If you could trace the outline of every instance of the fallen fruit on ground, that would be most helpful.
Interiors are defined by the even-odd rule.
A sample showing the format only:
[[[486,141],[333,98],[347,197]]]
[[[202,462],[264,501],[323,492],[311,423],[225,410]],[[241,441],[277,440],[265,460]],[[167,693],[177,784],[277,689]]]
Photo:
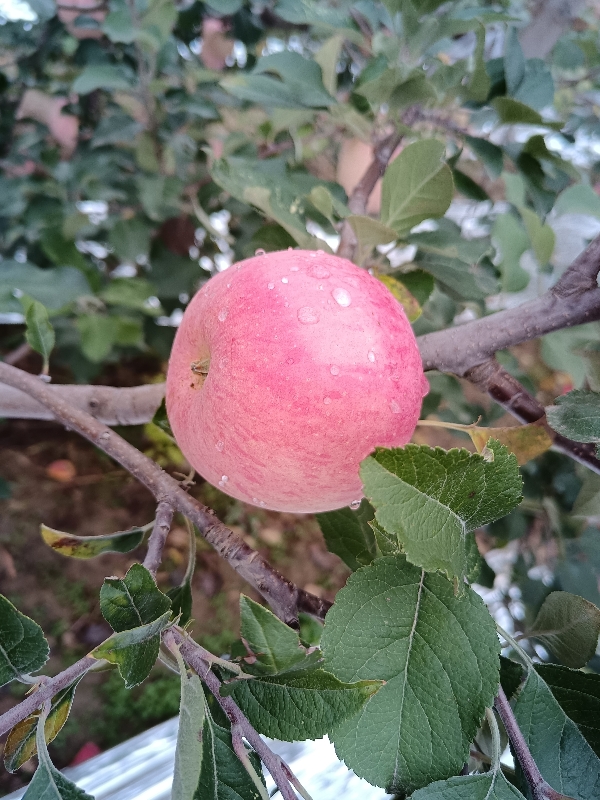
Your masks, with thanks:
[[[176,440],[189,462],[204,478],[235,498],[269,509],[293,512],[318,512],[351,505],[363,496],[358,464],[378,446],[390,447],[406,445],[414,431],[427,385],[415,339],[402,307],[380,281],[347,260],[321,251],[291,250],[258,255],[235,264],[206,283],[190,302],[177,333],[170,358],[166,394],[167,412]]]

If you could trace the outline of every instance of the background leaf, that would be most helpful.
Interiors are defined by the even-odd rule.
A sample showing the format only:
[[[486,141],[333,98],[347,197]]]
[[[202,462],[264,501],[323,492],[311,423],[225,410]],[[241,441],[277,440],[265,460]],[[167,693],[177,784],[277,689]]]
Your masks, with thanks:
[[[583,390],[575,390],[556,398],[555,405],[546,408],[546,414],[549,425],[560,434],[576,441],[600,443],[600,394]]]
[[[577,668],[585,666],[595,654],[600,632],[600,610],[592,603],[579,596],[565,592],[552,592],[545,600],[529,633],[540,641],[567,667]]]
[[[364,498],[358,510],[353,510],[349,507],[316,515],[328,549],[340,557],[352,571],[371,563],[376,554],[375,536],[368,522],[374,518],[374,509]]]
[[[54,330],[49,320],[48,312],[43,304],[25,295],[22,300],[25,310],[25,320],[27,328],[26,333],[26,340],[33,350],[42,355],[45,373],[47,371],[50,355],[55,345],[55,335]]]

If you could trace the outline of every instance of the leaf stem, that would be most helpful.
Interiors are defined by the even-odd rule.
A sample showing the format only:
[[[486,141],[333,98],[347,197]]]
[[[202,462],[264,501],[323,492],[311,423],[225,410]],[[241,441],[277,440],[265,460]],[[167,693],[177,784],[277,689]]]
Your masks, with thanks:
[[[259,793],[262,800],[269,800],[269,795],[263,782],[258,775],[251,762],[247,751],[243,741],[243,736],[241,728],[238,723],[234,723],[231,728],[232,742],[234,751],[255,785]]]
[[[525,664],[528,669],[534,669],[534,664],[531,658],[522,647],[521,647],[516,639],[502,628],[497,622],[496,624],[496,628],[501,637],[512,646],[515,651]]]
[[[500,768],[501,748],[500,731],[492,708],[486,708],[486,717],[492,736],[492,754],[491,767],[494,772],[497,772]]]

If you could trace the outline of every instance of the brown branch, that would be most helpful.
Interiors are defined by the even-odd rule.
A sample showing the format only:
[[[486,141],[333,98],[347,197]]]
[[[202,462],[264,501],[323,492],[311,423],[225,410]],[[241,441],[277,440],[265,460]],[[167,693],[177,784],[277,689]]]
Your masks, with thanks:
[[[420,336],[418,342],[425,370],[436,370],[462,376],[470,369],[486,361],[499,351],[557,330],[571,327],[600,319],[600,288],[597,283],[597,277],[600,266],[600,236],[593,240],[583,253],[575,260],[555,286],[536,299],[522,304],[516,308],[506,310],[448,329]]]
[[[47,700],[53,697],[56,693],[70,685],[72,682],[99,663],[97,659],[86,656],[65,670],[54,677],[46,680],[31,694],[18,704],[0,716],[0,737],[11,729],[18,723],[33,713]]]
[[[520,729],[504,690],[500,686],[498,695],[495,701],[495,708],[500,716],[520,764],[526,779],[531,789],[534,800],[573,800],[553,789],[545,780],[541,774],[532,756],[526,741]]]
[[[291,770],[277,754],[273,753],[231,697],[222,697],[220,693],[221,682],[211,669],[211,665],[202,658],[202,652],[193,640],[183,634],[181,630],[174,628],[165,637],[171,636],[179,647],[182,657],[198,674],[205,683],[230,721],[243,735],[256,752],[262,762],[267,768],[285,800],[297,800],[297,796],[290,783]]]
[[[464,377],[480,389],[490,395],[495,401],[523,423],[542,422],[553,443],[553,449],[565,454],[599,474],[600,474],[600,460],[597,458],[594,445],[575,442],[555,432],[545,421],[545,409],[523,386],[500,365],[496,359],[493,358],[467,371]]]
[[[143,564],[154,578],[162,560],[162,556],[165,543],[170,530],[174,514],[174,506],[169,502],[165,500],[158,503],[154,526],[148,541],[147,552]]]
[[[275,613],[286,623],[296,627],[298,623],[298,612],[306,606],[308,613],[315,613],[314,609],[319,607],[324,614],[323,603],[304,592],[277,572],[259,553],[248,546],[242,539],[217,519],[213,512],[188,495],[178,482],[148,458],[106,426],[83,411],[72,406],[38,378],[4,363],[0,363],[0,383],[5,383],[30,395],[50,410],[55,418],[93,443],[120,464],[151,491],[157,501],[168,501],[175,510],[188,517],[198,528],[204,537],[229,564],[265,598]]]

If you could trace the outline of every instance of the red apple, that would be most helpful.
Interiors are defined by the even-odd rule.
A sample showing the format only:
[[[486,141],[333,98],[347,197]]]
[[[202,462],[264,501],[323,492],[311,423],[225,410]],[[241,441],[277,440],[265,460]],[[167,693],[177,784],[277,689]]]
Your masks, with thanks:
[[[166,391],[167,411],[176,440],[191,465],[210,482],[240,500],[274,510],[294,512],[320,512],[349,505],[363,497],[358,464],[377,446],[402,446],[410,440],[418,419],[422,398],[428,388],[415,338],[402,307],[380,281],[345,259],[321,251],[287,250],[249,258],[214,276],[190,301],[176,336],[169,363]]]

